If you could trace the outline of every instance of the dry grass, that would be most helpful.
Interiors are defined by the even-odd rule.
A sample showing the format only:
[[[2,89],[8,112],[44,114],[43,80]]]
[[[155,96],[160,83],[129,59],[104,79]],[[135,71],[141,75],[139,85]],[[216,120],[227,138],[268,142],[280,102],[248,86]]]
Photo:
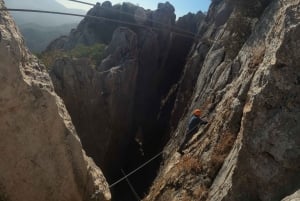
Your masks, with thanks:
[[[200,201],[202,201],[206,200],[208,195],[208,191],[207,187],[203,186],[205,185],[200,185],[200,186],[196,188],[193,192],[193,197]]]
[[[196,197],[200,197],[207,192],[207,188],[205,186],[201,185],[195,189],[193,193],[194,196]]]
[[[198,173],[201,172],[202,168],[201,163],[197,158],[194,158],[190,156],[184,156],[176,165],[174,168],[176,172],[194,173]]]
[[[210,178],[215,178],[216,175],[220,169],[223,164],[225,159],[231,150],[236,138],[235,135],[229,133],[225,133],[224,135],[223,133],[217,144],[214,148],[212,153],[211,158],[209,162],[209,170],[208,174]]]
[[[161,198],[161,196],[166,196],[165,194],[168,188],[169,189],[174,189],[176,190],[181,188],[185,185],[185,181],[184,180],[185,176],[192,174],[193,175],[197,175],[202,171],[202,167],[200,161],[196,158],[189,156],[183,156],[180,161],[176,164],[174,166],[164,177],[159,177],[152,186],[149,193],[152,197],[149,199],[145,199],[145,201],[148,200],[156,200],[156,198]],[[182,196],[183,200],[186,199],[189,201],[191,201],[191,196],[193,195],[185,194],[183,195]],[[197,193],[200,193],[200,189],[199,192]]]
[[[253,51],[251,60],[248,66],[250,67],[248,68],[255,68],[259,66],[263,61],[265,54],[265,47],[263,46],[259,46],[257,47],[253,50]]]
[[[225,132],[221,134],[215,145],[212,149],[210,157],[208,161],[202,161],[197,157],[189,155],[185,155],[173,166],[169,172],[162,177],[159,177],[152,186],[149,194],[152,197],[146,200],[157,200],[159,201],[163,199],[169,198],[169,199],[175,196],[180,195],[180,200],[185,201],[205,201],[207,198],[209,189],[212,181],[213,181],[223,164],[225,159],[228,155],[231,150],[234,143],[236,139],[236,135],[231,132]]]
[[[201,161],[197,158],[190,155],[184,155],[177,164],[175,164],[169,172],[163,177],[161,177],[155,181],[150,191],[151,197],[152,198],[148,200],[157,200],[163,197],[172,196],[165,192],[170,190],[179,191],[186,191],[183,189],[188,189],[188,192],[181,194],[183,200],[191,201],[195,200],[200,201],[205,201],[207,198],[209,188],[211,184],[206,182],[206,184],[201,181],[196,185],[191,179],[196,181],[200,175],[206,175],[212,181],[216,176],[223,164],[225,159],[228,155],[231,150],[236,138],[236,135],[229,132],[226,132],[221,135],[211,153],[210,161]]]

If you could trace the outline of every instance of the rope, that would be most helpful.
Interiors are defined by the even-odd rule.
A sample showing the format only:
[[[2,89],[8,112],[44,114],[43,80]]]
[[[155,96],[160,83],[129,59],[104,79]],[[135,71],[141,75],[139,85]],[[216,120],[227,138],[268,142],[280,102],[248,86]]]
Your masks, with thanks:
[[[2,8],[1,9],[0,7],[0,11],[10,11],[23,12],[44,13],[50,14],[65,15],[69,16],[86,17],[96,19],[123,24],[141,27],[143,28],[147,28],[149,27],[153,29],[157,29],[160,30],[160,29],[153,27],[143,25],[134,23],[127,22],[125,21],[112,19],[103,17],[88,15],[77,14],[71,13],[62,12],[50,11],[43,10],[25,9]],[[154,160],[158,157],[164,152],[162,151],[131,172],[118,180],[109,186],[109,188],[111,188],[126,179],[130,176],[138,171]],[[190,37],[191,38],[196,39],[195,34],[191,32],[184,31],[185,33],[174,32],[173,30],[173,33],[186,37]],[[75,0],[68,0],[75,2],[94,6],[96,4],[93,4],[81,1]],[[155,22],[155,23],[163,25],[174,29],[174,27],[168,26],[158,22]],[[108,72],[111,70],[106,70],[108,71],[99,72],[102,73]],[[191,34],[195,35],[193,36],[185,34],[186,33]],[[191,132],[189,132],[185,135],[187,135]],[[195,128],[199,125],[198,123],[198,125],[193,128]],[[177,30],[182,30],[177,28]],[[123,174],[123,172],[125,171],[121,170]],[[153,20],[150,21],[154,22]]]
[[[97,5],[95,4],[86,2],[77,0],[67,0],[69,1],[79,3],[88,5],[93,6]]]
[[[182,32],[183,33],[176,32],[172,32],[178,35],[180,35],[184,37],[188,37],[194,39],[194,40],[199,42],[202,41],[207,41],[212,43],[216,43],[220,42],[217,40],[207,39],[209,38],[204,39],[198,36],[195,36],[198,34],[188,31],[187,31],[183,29],[168,25],[161,23],[161,22],[149,19],[147,19],[147,21],[152,22],[163,26],[160,28],[164,28],[167,27],[172,29],[175,30]],[[74,0],[67,0],[69,1],[84,4],[94,6],[97,4],[89,3],[84,1]],[[127,12],[119,11],[118,11],[119,13],[134,17],[134,18],[138,18],[143,19],[142,17],[133,15]],[[115,12],[116,10],[114,9],[105,7],[104,9],[102,6],[102,9],[110,10]]]
[[[140,27],[145,28],[150,28],[158,30],[162,29],[162,28],[165,29],[169,28],[170,29],[181,31],[183,33],[172,31],[176,34],[181,35],[187,37],[194,38],[195,34],[196,33],[189,32],[182,29],[175,28],[172,26],[150,20],[151,21],[164,26],[161,28],[151,27],[153,26],[148,26],[131,22],[120,20],[103,17],[90,15],[77,14],[73,13],[60,12],[43,10],[35,9],[25,9],[5,8],[1,8],[0,11],[6,11],[25,12],[42,13],[51,14],[64,15],[82,17],[86,17],[90,18],[99,19],[112,22],[123,24]],[[127,13],[126,13],[128,15],[132,15]]]
[[[141,169],[148,164],[154,160],[158,157],[164,152],[162,151],[156,155],[137,168],[128,174],[118,180],[110,185],[109,188],[111,188],[118,184],[119,183],[126,179],[130,176],[135,173],[139,170]],[[192,130],[197,127],[198,127],[200,123],[198,124],[194,127],[193,128]],[[191,131],[186,134],[187,135],[191,133],[191,132]],[[121,170],[122,172],[124,171],[122,170]]]
[[[127,178],[136,172],[141,169],[148,164],[154,160],[162,154],[164,152],[161,152],[159,153],[143,164],[131,172],[125,176],[121,178],[109,186],[109,188],[115,187],[114,186]]]
[[[135,190],[132,184],[131,184],[129,179],[127,177],[126,180],[130,188],[134,195],[137,200],[138,201],[142,200],[141,199]],[[122,173],[125,177],[126,175],[126,174],[122,168],[121,170]]]
[[[171,29],[179,31],[183,33],[187,33],[186,34],[194,36],[195,34],[195,33],[188,31],[187,31],[183,29],[168,25],[169,24],[165,24],[155,20],[147,19],[147,21],[152,22],[156,24],[160,25],[164,27],[171,28]],[[128,12],[120,11],[119,9],[118,13],[126,15],[134,18],[138,18],[143,20],[144,18],[137,15],[134,15]],[[97,5],[95,4],[89,3],[84,1],[72,0],[67,0],[70,1],[78,3],[85,4],[93,6]],[[116,12],[116,9],[111,8],[107,7],[101,7],[102,9],[109,10],[115,12]]]
[[[129,25],[142,27],[143,28],[147,28],[147,26],[142,25],[125,21],[124,21],[113,19],[97,16],[88,15],[78,14],[62,12],[51,11],[43,10],[27,9],[23,9],[5,8],[1,8],[0,11],[8,11],[25,12],[42,13],[51,14],[64,15],[71,16],[84,17],[98,19],[111,22],[123,24]]]
[[[169,32],[188,38],[190,38],[196,40],[196,39],[200,40],[200,38],[195,37],[195,34],[192,35],[188,32],[180,30],[184,33],[177,32],[175,31],[177,28],[176,29],[173,27],[165,25],[165,26],[159,28],[135,23],[121,20],[107,18],[105,17],[96,16],[79,14],[62,12],[50,11],[45,10],[25,9],[5,8],[0,8],[0,11],[7,11],[20,12],[24,12],[43,13],[48,14],[65,15],[70,16],[81,17],[86,18],[84,17],[91,18],[105,21],[117,23],[125,25],[129,25],[137,27],[145,28],[146,29],[148,28],[160,31],[162,29],[174,29]]]
[[[86,17],[105,21],[117,23],[139,27],[147,29],[148,28],[159,31],[162,29],[171,29],[170,32],[171,33],[184,37],[193,39],[195,41],[193,42],[207,41],[213,43],[217,43],[220,41],[209,39],[204,39],[201,37],[195,35],[197,34],[190,32],[184,31],[183,29],[175,28],[171,26],[162,24],[163,26],[159,28],[150,26],[148,25],[143,25],[135,23],[131,23],[127,21],[117,20],[98,16],[86,15],[71,13],[62,12],[50,11],[43,10],[25,9],[5,8],[0,8],[0,11],[4,11],[23,12],[44,13],[49,14],[53,14],[70,16],[81,17],[85,18]],[[178,32],[179,31],[183,32],[182,33]],[[158,22],[155,23],[159,24]],[[174,31],[177,30],[179,30],[178,31]]]

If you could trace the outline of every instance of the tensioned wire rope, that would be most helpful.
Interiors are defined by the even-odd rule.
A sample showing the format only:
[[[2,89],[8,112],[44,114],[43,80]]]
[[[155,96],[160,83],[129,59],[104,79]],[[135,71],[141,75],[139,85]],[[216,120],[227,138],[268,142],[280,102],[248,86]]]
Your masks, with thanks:
[[[189,31],[185,30],[181,28],[176,27],[171,25],[165,24],[155,20],[149,19],[146,20],[146,21],[154,23],[158,25],[159,25],[163,26],[159,28],[153,27],[148,25],[147,27],[154,29],[160,30],[161,29],[172,29],[171,33],[175,33],[175,34],[194,39],[194,42],[199,41],[197,42],[203,41],[216,42],[219,40],[214,40],[207,38],[204,39],[199,36],[196,36],[199,34]],[[118,10],[119,15],[120,14],[124,14],[131,17],[138,18],[143,20],[144,18],[140,16],[131,14],[131,13]],[[83,4],[93,6],[97,5],[96,4],[90,3],[85,1],[77,0],[65,0],[68,1]],[[116,9],[107,7],[101,7],[102,9],[109,10],[114,12],[118,11]],[[175,32],[175,30],[181,32]]]
[[[147,26],[143,25],[135,24],[137,23],[132,23],[120,20],[110,19],[109,18],[93,16],[89,15],[85,15],[70,13],[60,12],[50,11],[40,10],[26,9],[22,9],[4,8],[0,8],[0,11],[9,11],[26,12],[43,13],[52,14],[65,15],[70,16],[87,17],[91,18],[104,20],[108,21],[113,22],[130,25],[137,26],[145,28],[151,27],[150,28],[154,29],[154,27]],[[153,157],[148,160],[137,168],[118,180],[113,183],[110,186],[109,184],[109,188],[111,188],[113,187],[138,171],[157,158],[164,152],[162,151],[161,151]],[[191,37],[190,35],[182,34],[184,33],[180,33],[174,32],[177,34],[179,34],[187,37]],[[189,132],[185,134],[187,135],[190,134]],[[194,127],[195,129],[198,125]],[[158,29],[160,28],[155,28]]]
[[[122,20],[112,19],[104,17],[89,15],[85,15],[73,13],[61,12],[52,11],[36,9],[28,9],[6,8],[0,8],[0,11],[7,10],[5,11],[26,12],[43,13],[50,14],[65,15],[70,16],[85,17],[90,18],[117,23],[139,27],[144,28],[149,28],[154,30],[169,29],[171,34],[175,34],[183,37],[190,38],[194,40],[194,42],[199,41],[197,42],[204,41],[217,42],[216,40],[212,40],[207,38],[204,39],[199,36],[197,36],[197,33],[192,32],[170,25],[159,22],[151,19],[147,19],[146,21],[156,23],[154,24],[161,25],[161,27],[156,27],[148,25],[144,25],[132,22],[130,22]],[[109,10],[116,12],[120,14],[123,14],[136,18],[144,19],[138,15],[134,15],[130,13],[111,8],[105,7],[101,7],[102,9]],[[66,0],[72,2],[93,6],[97,5],[95,4],[84,1],[76,0]]]
[[[215,39],[215,40],[207,38],[203,38],[201,37],[196,33],[189,31],[170,25],[162,23],[161,22],[150,19],[147,19],[146,21],[155,23],[155,24],[163,26],[159,28],[158,28],[150,26],[149,25],[145,27],[150,27],[150,28],[159,30],[164,28],[165,29],[172,29],[171,33],[175,33],[175,34],[194,39],[194,42],[198,41],[198,42],[202,41],[206,41],[216,43],[218,43],[219,39]],[[84,1],[78,0],[65,0],[67,1],[93,6],[97,5],[95,4]],[[120,14],[124,14],[131,17],[143,19],[143,17],[136,15],[131,14],[131,13],[118,10],[119,15]],[[102,9],[109,10],[116,12],[117,10],[113,8],[105,7],[101,7]],[[179,31],[180,32],[175,32],[175,30]],[[247,50],[246,52],[248,52]]]
[[[95,6],[95,4],[82,1],[76,0],[67,0],[70,1],[74,2],[88,5],[93,6]]]
[[[109,188],[111,188],[122,181],[126,179],[133,174],[160,156],[163,152],[163,150],[156,155],[147,161],[136,169],[126,175],[124,172],[124,177],[121,178],[109,186]],[[157,21],[147,19],[147,21],[155,23],[160,25],[165,26],[169,28],[173,28],[175,27],[169,26],[171,25],[166,25]],[[94,4],[86,2],[75,0],[67,0],[69,1],[84,4],[94,6],[97,4]],[[118,13],[127,15],[133,17],[138,18],[142,18],[142,17],[131,15],[133,14],[121,11],[118,11]],[[195,33],[184,30],[177,28],[175,28],[175,29],[179,30],[177,31],[183,31],[181,32],[187,33],[191,35],[195,35]],[[115,12],[116,10],[112,8],[110,8],[104,7],[106,8],[101,8],[103,9],[110,10]],[[197,127],[199,125],[197,124],[193,129]],[[191,134],[189,133],[185,134],[187,135]],[[134,189],[133,190],[133,192],[135,192]],[[133,188],[132,186],[130,187]],[[123,171],[122,172],[123,174]]]
[[[138,171],[157,158],[162,154],[163,154],[163,151],[160,152],[153,157],[151,158],[141,165],[126,175],[113,183],[109,185],[109,188],[111,188],[118,184],[119,183],[126,179],[130,176]],[[192,130],[188,132],[184,135],[188,135],[193,132],[193,129],[197,128],[200,124],[199,122],[196,126],[191,129]]]
[[[163,29],[171,29],[171,32],[169,33],[174,33],[181,36],[193,39],[195,43],[196,42],[206,41],[208,42],[217,43],[222,41],[224,40],[215,39],[215,40],[207,38],[203,38],[199,36],[199,34],[176,27],[171,25],[165,24],[155,20],[149,19],[145,20],[159,25],[163,26],[159,28],[147,25],[144,25],[144,27],[147,27],[158,30]],[[101,7],[102,9],[109,10],[116,12],[116,11],[120,14],[124,14],[131,17],[143,19],[144,18],[137,15],[134,15],[128,12],[120,11],[122,10],[117,10],[113,8],[105,7]],[[85,1],[77,0],[65,0],[68,1],[83,4],[93,6],[97,5],[96,4],[90,3]]]
[[[192,36],[195,36],[196,34],[192,32],[179,28],[166,24],[160,22],[155,20],[150,19],[146,19],[145,21],[155,23],[155,24],[163,26],[167,28],[171,28],[171,29],[179,31],[183,33],[185,33]],[[144,18],[138,15],[133,15],[132,13],[126,12],[119,10],[118,10],[114,8],[105,7],[101,7],[102,9],[109,10],[115,12],[116,12],[117,10],[118,14],[123,14],[131,17],[136,18],[143,20],[144,20]],[[89,3],[85,1],[73,0],[66,0],[69,1],[77,3],[89,5],[91,6],[95,6],[96,4]]]
[[[174,33],[181,36],[193,39],[196,39],[195,33],[189,32],[186,31],[182,29],[174,28],[175,27],[169,25],[165,25],[162,27],[155,27],[147,25],[137,24],[139,23],[130,22],[122,20],[108,18],[106,17],[96,16],[85,14],[87,15],[73,13],[65,12],[50,11],[46,10],[34,9],[29,9],[9,8],[0,8],[0,11],[4,11],[21,12],[27,12],[38,13],[51,14],[62,15],[79,17],[96,19],[109,22],[117,23],[125,25],[129,25],[143,28],[147,29],[148,28],[155,30],[168,29],[170,29],[170,33]],[[127,14],[130,15],[132,14]]]
[[[168,29],[166,28],[169,25],[167,25],[164,27],[160,27],[160,28],[147,25],[138,24],[138,23],[131,22],[103,17],[90,15],[74,14],[75,13],[60,12],[43,10],[35,9],[27,9],[7,8],[0,8],[0,11],[7,11],[26,12],[39,13],[50,14],[63,15],[70,16],[74,16],[79,17],[96,19],[104,21],[112,22],[121,24],[134,26],[143,28],[148,29],[156,30],[160,31],[162,29]],[[190,38],[194,40],[194,42],[204,40],[199,37],[200,36],[197,37],[193,32],[194,36],[189,35],[191,34],[181,33],[177,31],[171,30],[170,29],[170,34],[175,34],[183,37]],[[98,73],[103,73],[110,72],[110,70],[106,70]],[[171,26],[168,27],[170,28],[174,28]]]

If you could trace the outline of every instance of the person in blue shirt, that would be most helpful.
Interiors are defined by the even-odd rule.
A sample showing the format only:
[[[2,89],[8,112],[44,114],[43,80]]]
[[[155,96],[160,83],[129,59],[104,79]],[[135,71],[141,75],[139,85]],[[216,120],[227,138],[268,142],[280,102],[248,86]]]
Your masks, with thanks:
[[[208,123],[208,122],[203,120],[200,118],[201,114],[202,113],[200,109],[195,109],[192,116],[189,121],[188,125],[188,129],[186,135],[185,133],[185,137],[184,141],[180,147],[178,151],[182,156],[184,154],[183,151],[185,149],[188,142],[198,130],[200,126],[200,125],[204,125]]]

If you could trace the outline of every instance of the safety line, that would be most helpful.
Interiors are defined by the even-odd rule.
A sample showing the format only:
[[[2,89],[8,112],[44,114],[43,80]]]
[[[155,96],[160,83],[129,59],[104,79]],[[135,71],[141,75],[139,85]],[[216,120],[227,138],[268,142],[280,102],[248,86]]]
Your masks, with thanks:
[[[108,18],[95,16],[78,14],[61,12],[51,11],[42,10],[26,9],[22,9],[4,8],[0,8],[0,11],[7,11],[26,12],[44,13],[51,14],[64,15],[82,17],[86,17],[90,18],[99,19],[112,22],[130,25],[136,26],[144,28],[160,29],[154,27],[146,26],[134,23],[127,22],[125,21],[110,19]],[[115,182],[108,187],[111,188],[125,179],[126,179],[133,174],[151,162],[163,153],[163,151],[162,151],[146,162],[125,176]],[[183,33],[174,32],[173,30],[173,33],[187,37],[191,37]],[[81,1],[74,0],[73,1],[79,2]],[[196,37],[192,37],[194,39],[196,39]],[[102,71],[104,72],[108,72],[109,70],[107,71]],[[185,134],[188,135],[189,133]]]
[[[161,22],[149,19],[147,19],[147,21],[152,22],[156,24],[161,25],[165,27],[171,28],[171,29],[175,30],[191,35],[196,35],[195,33],[179,28],[169,25],[162,23]],[[124,14],[131,17],[135,18],[144,19],[144,18],[137,15],[134,15],[128,12],[123,12],[125,11],[118,10],[117,12],[121,14]],[[89,3],[84,1],[72,0],[68,0],[68,1],[84,4],[95,6],[96,4]],[[102,9],[109,10],[115,12],[116,12],[116,9],[111,8],[107,7],[101,7]]]
[[[111,22],[128,25],[139,27],[147,29],[148,28],[156,30],[167,29],[169,28],[165,27],[161,27],[161,28],[149,26],[144,25],[120,20],[112,19],[104,17],[88,15],[77,14],[71,13],[60,12],[43,10],[25,9],[6,8],[0,8],[0,11],[4,11],[23,12],[44,13],[49,14],[65,15],[70,16],[82,17],[86,17]],[[174,31],[175,29],[169,31],[172,33],[185,37],[193,39],[197,39],[194,33],[194,36],[183,33],[178,32]]]
[[[109,188],[111,188],[118,184],[119,183],[126,179],[130,176],[135,173],[139,170],[141,169],[148,164],[154,160],[164,152],[162,151],[156,155],[140,166],[131,172],[126,175],[115,182],[113,184],[109,185]],[[200,125],[200,124],[199,122],[196,126],[191,129],[191,131],[186,133],[185,136],[185,137],[190,134],[193,130],[194,129]],[[202,116],[201,118],[203,118]]]
[[[147,26],[142,25],[134,23],[118,20],[108,18],[97,16],[88,15],[78,14],[62,12],[51,11],[43,10],[28,9],[24,9],[6,8],[1,8],[0,11],[8,11],[25,12],[42,13],[50,14],[65,15],[70,16],[85,17],[97,19],[118,23],[129,25],[142,27],[143,28],[147,28]]]
[[[97,5],[95,4],[86,2],[77,0],[67,0],[69,1],[79,3],[88,5],[93,6]]]
[[[114,186],[127,178],[136,172],[141,169],[148,164],[154,160],[162,154],[164,152],[161,152],[159,153],[149,160],[140,166],[136,169],[129,173],[125,176],[121,178],[109,186],[109,188],[115,187]]]
[[[133,186],[128,178],[126,178],[126,180],[130,188],[134,195],[137,200],[138,201],[142,200],[141,199],[135,190]],[[125,175],[126,177],[126,174],[122,168],[121,171],[124,177]]]

